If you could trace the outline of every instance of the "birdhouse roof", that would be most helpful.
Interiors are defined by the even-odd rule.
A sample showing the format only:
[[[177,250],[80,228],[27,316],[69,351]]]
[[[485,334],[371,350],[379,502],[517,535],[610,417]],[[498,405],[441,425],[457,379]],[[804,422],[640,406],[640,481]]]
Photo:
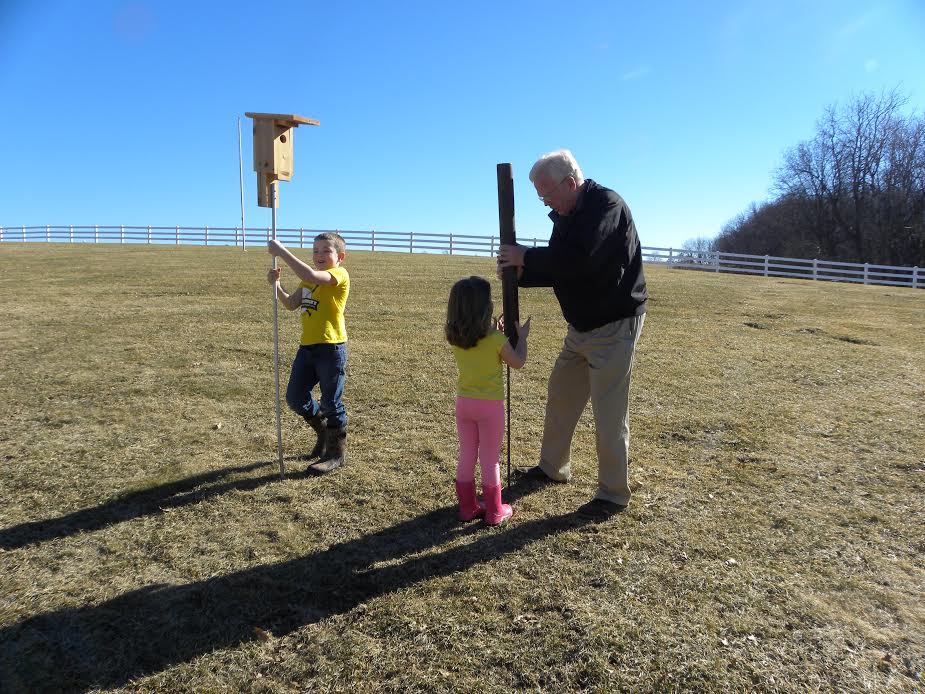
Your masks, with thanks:
[[[307,118],[292,114],[276,114],[266,113],[246,112],[244,116],[257,120],[257,119],[272,120],[283,126],[290,127],[296,127],[301,124],[310,125],[320,125],[318,120]]]

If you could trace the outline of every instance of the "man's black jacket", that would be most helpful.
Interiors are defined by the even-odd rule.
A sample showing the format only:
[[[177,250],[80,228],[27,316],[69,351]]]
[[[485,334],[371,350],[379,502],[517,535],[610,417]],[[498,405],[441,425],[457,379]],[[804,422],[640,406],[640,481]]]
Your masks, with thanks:
[[[524,259],[524,270],[518,285],[522,287],[552,286],[566,321],[580,332],[586,332],[611,322],[645,313],[648,297],[642,262],[641,249],[630,210],[620,195],[586,178],[575,207],[568,216],[563,216],[554,211],[549,214],[554,224],[548,246],[528,249]]]

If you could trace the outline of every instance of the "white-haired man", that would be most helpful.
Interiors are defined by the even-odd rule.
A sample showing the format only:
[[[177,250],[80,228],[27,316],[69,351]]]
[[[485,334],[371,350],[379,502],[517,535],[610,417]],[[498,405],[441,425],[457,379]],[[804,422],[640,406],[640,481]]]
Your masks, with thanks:
[[[620,195],[584,177],[578,164],[568,149],[543,154],[534,164],[529,176],[542,202],[553,210],[548,215],[554,223],[548,246],[532,248],[516,245],[501,245],[498,256],[499,276],[503,267],[517,266],[519,287],[552,287],[568,325],[565,341],[550,376],[539,465],[520,473],[534,480],[567,482],[570,478],[570,449],[573,433],[586,404],[591,400],[595,423],[598,464],[598,489],[593,499],[578,510],[583,515],[600,520],[625,509],[631,498],[628,474],[629,421],[628,402],[635,348],[643,326],[648,297],[638,236],[630,210]]]

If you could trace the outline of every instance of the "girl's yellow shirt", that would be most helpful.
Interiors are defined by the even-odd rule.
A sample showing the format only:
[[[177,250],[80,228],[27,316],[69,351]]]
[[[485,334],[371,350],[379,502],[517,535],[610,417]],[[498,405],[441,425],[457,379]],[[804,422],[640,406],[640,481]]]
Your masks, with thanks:
[[[458,369],[458,381],[457,396],[488,400],[504,400],[504,391],[500,353],[507,340],[503,332],[492,330],[473,347],[466,349],[451,345]]]

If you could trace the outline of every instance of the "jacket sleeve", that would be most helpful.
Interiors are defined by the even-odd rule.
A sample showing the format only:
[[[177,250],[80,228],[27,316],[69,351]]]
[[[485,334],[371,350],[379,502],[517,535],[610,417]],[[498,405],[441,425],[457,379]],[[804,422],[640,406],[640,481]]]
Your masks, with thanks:
[[[549,246],[527,250],[524,262],[524,272],[520,282],[520,286],[548,286],[563,279],[578,276],[595,276],[602,271],[611,270],[621,273],[629,261],[629,222],[624,205],[614,200],[608,200],[594,217],[568,230],[566,234],[553,234]],[[613,267],[616,259],[618,267]]]
[[[545,255],[549,252],[549,247],[535,247],[527,250],[524,259],[523,273],[518,282],[519,287],[551,287],[553,284],[553,278],[551,274],[539,268],[545,267]]]

